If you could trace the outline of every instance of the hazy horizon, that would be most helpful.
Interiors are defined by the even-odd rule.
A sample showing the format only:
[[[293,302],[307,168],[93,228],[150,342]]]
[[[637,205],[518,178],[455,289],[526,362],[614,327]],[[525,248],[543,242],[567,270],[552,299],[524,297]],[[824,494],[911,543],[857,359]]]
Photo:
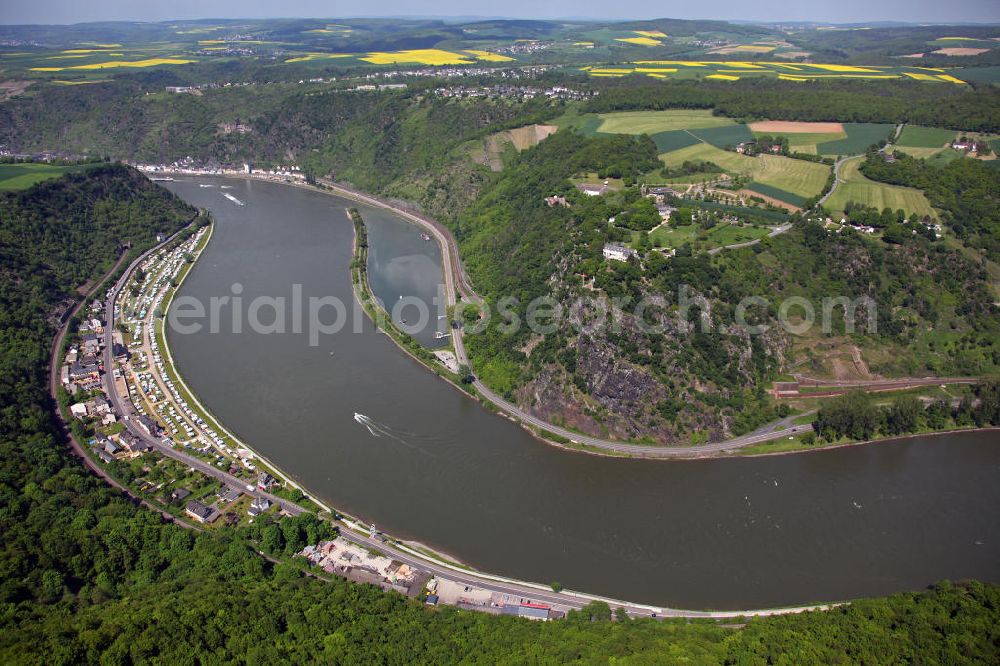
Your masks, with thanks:
[[[959,0],[946,4],[924,0],[889,0],[875,4],[864,0],[846,0],[835,6],[816,0],[805,0],[793,5],[775,2],[749,4],[736,0],[719,0],[713,4],[713,15],[706,15],[703,9],[685,4],[635,0],[623,6],[585,0],[538,3],[524,0],[509,0],[500,14],[496,4],[476,1],[442,0],[424,5],[416,12],[412,3],[386,0],[362,13],[356,12],[356,5],[308,0],[291,0],[278,4],[261,0],[219,0],[209,3],[191,0],[179,0],[169,3],[138,3],[122,0],[82,3],[75,0],[40,0],[32,2],[0,7],[0,25],[30,24],[49,25],[113,21],[155,22],[222,19],[251,20],[291,18],[395,18],[486,19],[591,20],[597,21],[662,19],[715,20],[739,22],[900,23],[921,24],[1000,23],[1000,4],[994,0]]]

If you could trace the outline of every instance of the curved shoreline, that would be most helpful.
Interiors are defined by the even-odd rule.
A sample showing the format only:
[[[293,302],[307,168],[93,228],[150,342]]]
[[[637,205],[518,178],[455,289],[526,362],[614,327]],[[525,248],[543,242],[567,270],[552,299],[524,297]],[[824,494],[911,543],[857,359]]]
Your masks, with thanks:
[[[537,440],[565,451],[605,457],[676,461],[730,458],[734,456],[757,457],[814,452],[897,439],[922,436],[929,433],[820,446],[812,448],[770,452],[741,453],[742,448],[813,431],[812,424],[795,425],[787,418],[764,425],[749,433],[718,442],[695,445],[656,445],[598,438],[554,425],[527,413],[495,393],[477,378],[471,383],[477,393],[470,393],[405,348],[391,334],[386,334],[400,350],[485,408],[519,425]],[[208,176],[274,183],[347,199],[387,210],[404,221],[430,233],[438,243],[442,253],[442,275],[449,308],[457,304],[456,292],[459,284],[464,296],[474,303],[483,301],[472,289],[458,253],[457,242],[449,230],[436,220],[399,207],[381,198],[323,178],[317,179],[318,186],[278,178],[235,174],[203,174]],[[472,365],[465,351],[460,330],[453,330],[451,337],[458,362],[472,369]],[[978,429],[958,429],[959,432]],[[352,256],[356,255],[356,246],[352,251]]]
[[[686,610],[649,604],[628,602],[609,597],[571,590],[552,591],[547,585],[479,571],[449,560],[447,556],[432,551],[421,544],[412,544],[393,538],[386,541],[364,533],[364,528],[354,521],[341,518],[341,537],[366,548],[387,552],[396,558],[424,569],[433,574],[468,585],[534,599],[547,603],[571,609],[579,609],[592,602],[597,601],[625,609],[630,615],[642,617],[672,617],[725,619],[827,610],[846,602],[817,603],[751,610]],[[150,249],[127,267],[107,303],[108,331],[113,327],[115,302],[121,288],[144,258],[168,243],[172,238]],[[294,502],[259,491],[252,491],[252,495],[267,497],[293,515],[305,510]],[[160,453],[193,465],[197,463],[188,455],[165,445],[153,447]],[[224,482],[231,482],[226,473],[204,465],[199,468]],[[176,377],[181,378],[170,357],[171,367]],[[275,468],[276,473],[287,476],[280,468]],[[175,294],[183,282],[183,278],[174,289]],[[190,398],[196,398],[184,384]],[[112,384],[109,395],[116,395]]]
[[[263,462],[289,485],[303,493],[308,499],[316,504],[322,509],[333,514],[332,509],[310,494],[287,473],[269,459],[261,454],[225,426],[217,416],[201,402],[198,396],[188,385],[178,369],[171,352],[165,324],[169,311],[170,306],[203,252],[208,248],[214,235],[215,222],[211,222],[209,226],[208,237],[189,268],[171,291],[163,306],[163,316],[153,334],[159,333],[163,343],[163,356],[168,368],[173,369],[173,374],[187,396],[212,423],[216,427],[239,446],[253,452],[255,456]]]
[[[466,576],[485,584],[504,585],[515,585],[531,590],[536,597],[547,596],[555,603],[565,604],[569,598],[582,601],[599,600],[626,607],[630,613],[647,615],[651,612],[661,616],[706,617],[726,618],[796,612],[815,609],[827,609],[845,602],[837,602],[768,609],[727,611],[682,610],[663,607],[659,608],[648,604],[633,604],[605,597],[567,590],[557,593],[547,593],[548,586],[481,572],[475,569],[467,568],[458,561],[445,554],[436,552],[425,552],[434,548],[394,538],[390,538],[390,542],[385,544],[379,543],[371,545],[375,548],[396,549],[414,557],[419,561],[430,564],[435,567],[444,569],[452,575]],[[362,535],[363,529],[355,521],[345,520],[347,538],[367,543],[375,541]],[[259,457],[274,468],[286,481],[290,476],[264,457]],[[845,443],[839,445],[808,450],[808,451],[855,445],[860,443]],[[185,382],[183,386],[192,398],[196,397]],[[176,377],[180,378],[171,355],[170,360]],[[327,508],[315,499],[315,496],[307,493],[308,497],[319,505]],[[792,452],[776,452],[772,454],[758,454],[761,455],[783,455]],[[413,360],[423,361],[402,348]],[[208,413],[210,413],[199,400],[198,405]],[[906,439],[924,435],[913,436],[893,439]],[[245,446],[258,455],[251,446]],[[586,451],[603,455],[609,455],[605,453]],[[218,423],[217,418],[212,414],[212,419]],[[305,489],[299,485],[300,490],[305,493]],[[314,189],[308,186],[301,189]],[[182,281],[174,291],[180,288]],[[530,428],[525,428],[534,435]],[[229,435],[229,430],[224,430]]]
[[[818,445],[814,447],[787,451],[778,451],[743,454],[745,458],[755,458],[772,457],[799,454],[816,453],[852,447],[893,443],[914,439],[969,433],[978,433],[1000,431],[1000,426],[982,426],[984,427],[952,428],[947,430],[935,431],[905,435],[896,435],[888,437],[823,445]]]

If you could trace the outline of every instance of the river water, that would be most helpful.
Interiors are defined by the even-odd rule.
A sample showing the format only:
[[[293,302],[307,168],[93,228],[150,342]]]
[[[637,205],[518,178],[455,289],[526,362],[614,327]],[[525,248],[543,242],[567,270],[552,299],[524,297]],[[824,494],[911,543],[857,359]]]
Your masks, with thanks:
[[[677,607],[730,609],[846,599],[920,588],[942,578],[1000,580],[1000,446],[996,433],[968,433],[778,457],[677,462],[613,459],[566,452],[538,442],[512,422],[492,414],[421,367],[359,315],[358,323],[310,343],[308,327],[297,333],[234,333],[225,316],[218,333],[168,334],[179,370],[206,405],[233,431],[326,502],[392,534],[431,545],[481,570],[634,601]],[[245,304],[257,296],[290,297],[297,283],[304,299],[332,296],[352,305],[349,269],[353,234],[344,199],[266,182],[198,178],[167,185],[190,203],[210,209],[218,222],[211,242],[178,294],[207,300],[233,294],[237,282]],[[418,231],[387,213],[359,207],[370,226],[372,285],[387,304],[403,295],[432,296],[441,276],[437,243],[420,241]],[[225,191],[246,204],[240,207],[222,195]]]

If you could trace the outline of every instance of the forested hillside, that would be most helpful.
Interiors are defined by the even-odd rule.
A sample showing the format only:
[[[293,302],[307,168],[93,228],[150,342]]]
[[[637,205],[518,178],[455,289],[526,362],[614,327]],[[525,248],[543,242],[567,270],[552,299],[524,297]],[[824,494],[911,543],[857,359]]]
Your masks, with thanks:
[[[693,663],[761,663],[774,653],[899,660],[918,652],[930,660],[952,663],[994,660],[997,656],[998,588],[978,585],[940,588],[920,595],[904,594],[827,613],[752,622],[739,632],[704,623],[611,620],[611,610],[598,604],[563,621],[545,624],[447,609],[432,610],[370,586],[303,578],[297,570],[271,564],[256,554],[245,533],[227,528],[208,534],[188,531],[128,502],[72,459],[54,424],[44,386],[47,346],[52,331],[44,320],[80,276],[94,278],[114,260],[114,239],[132,239],[135,252],[152,242],[152,233],[177,229],[194,211],[128,169],[100,166],[85,175],[68,176],[1,199],[5,255],[3,278],[0,403],[0,527],[4,536],[0,549],[0,662],[11,664],[130,663],[167,662],[262,663],[319,661],[343,663],[443,663],[470,659],[491,662],[603,662],[612,657],[640,662],[688,660]],[[72,223],[86,229],[59,253],[33,230],[55,205],[63,206]],[[942,639],[942,631],[967,637],[958,649]],[[786,625],[805,638],[787,646]],[[854,647],[844,648],[842,630],[850,630]]]
[[[518,299],[508,310],[524,321],[528,302],[541,295],[552,296],[567,315],[581,298],[592,308],[610,308],[611,299],[622,299],[620,326],[581,327],[566,315],[555,330],[539,336],[524,325],[511,334],[503,317],[494,316],[485,331],[467,336],[474,367],[485,382],[540,417],[591,434],[666,442],[684,442],[742,434],[783,414],[765,392],[780,371],[828,372],[823,360],[810,349],[817,339],[835,347],[859,346],[877,371],[888,376],[983,375],[1000,369],[1000,326],[985,270],[938,240],[907,232],[893,244],[852,232],[834,233],[817,224],[798,221],[792,230],[751,247],[711,255],[684,247],[668,257],[652,248],[627,262],[606,261],[601,254],[604,243],[629,240],[643,200],[636,189],[591,198],[573,189],[568,176],[585,171],[628,178],[652,164],[656,149],[647,138],[589,137],[562,131],[522,155],[485,187],[480,197],[456,224],[462,254],[475,284],[494,306],[507,296]],[[846,330],[842,307],[832,311],[829,333],[820,332],[820,323],[805,335],[792,335],[777,325],[781,298],[807,298],[820,313],[823,298],[872,298],[875,321],[869,324],[865,311],[856,312],[856,332]],[[749,309],[749,323],[767,326],[765,333],[753,336],[735,322],[737,307],[744,298],[765,298],[767,305]],[[709,309],[681,309],[684,290],[690,297],[705,296]],[[569,207],[546,205],[545,196],[565,195]],[[644,299],[648,305],[639,320],[634,307]],[[943,340],[936,331],[947,328],[955,339]],[[641,322],[657,323],[660,330],[651,330]]]
[[[154,163],[167,163],[190,157],[201,163],[269,165],[295,163],[314,175],[332,176],[366,190],[387,193],[420,203],[439,216],[467,205],[474,197],[486,170],[469,160],[470,142],[506,128],[526,125],[560,115],[561,104],[544,99],[517,101],[501,99],[448,100],[421,89],[404,92],[352,92],[291,84],[278,84],[210,89],[198,96],[161,92],[143,94],[143,86],[130,79],[73,88],[47,88],[34,96],[15,99],[0,105],[0,143],[19,151],[57,150]]]
[[[717,115],[748,119],[890,123],[908,123],[973,131],[1000,131],[1000,89],[990,86],[977,90],[955,86],[929,86],[918,83],[855,81],[793,82],[759,78],[750,78],[728,83],[679,81],[650,83],[645,77],[630,77],[603,84],[600,95],[584,105],[584,111],[598,113],[628,110],[682,108],[712,108]]]
[[[870,155],[862,168],[863,173],[870,179],[924,190],[932,204],[945,213],[945,221],[957,237],[973,247],[981,248],[991,260],[1000,262],[1000,171],[995,164],[974,159],[956,159],[941,167],[904,155],[890,164],[877,155]]]
[[[3,269],[0,273],[0,528],[0,661],[6,664],[135,663],[444,663],[475,660],[487,663],[622,662],[756,663],[863,662],[991,663],[998,660],[999,588],[973,583],[863,602],[824,613],[756,620],[739,630],[704,622],[613,619],[608,607],[597,603],[559,622],[540,623],[444,608],[432,609],[370,586],[306,578],[294,567],[273,564],[256,554],[257,531],[222,527],[209,533],[186,530],[131,502],[90,474],[71,456],[54,420],[45,387],[48,347],[53,331],[46,319],[80,282],[96,278],[114,262],[119,244],[130,243],[133,254],[152,244],[156,233],[177,230],[195,211],[128,168],[108,165],[43,183],[23,192],[0,196]],[[649,156],[648,141],[621,138],[589,141],[574,149],[563,139],[525,157],[513,173],[541,175],[566,159],[568,168],[616,168],[620,158],[640,166]],[[559,219],[579,233],[597,234],[571,212]],[[534,201],[531,187],[526,187],[512,203]],[[485,216],[502,201],[489,199],[476,214]],[[539,187],[560,186],[559,178],[548,178]]]

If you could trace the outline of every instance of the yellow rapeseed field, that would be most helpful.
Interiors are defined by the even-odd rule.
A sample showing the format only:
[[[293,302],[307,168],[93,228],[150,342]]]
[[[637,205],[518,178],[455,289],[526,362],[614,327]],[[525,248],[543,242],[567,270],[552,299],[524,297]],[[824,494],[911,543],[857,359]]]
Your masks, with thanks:
[[[904,79],[932,82],[946,82],[961,84],[965,82],[942,69],[911,67],[870,66],[866,67],[849,65],[789,63],[762,61],[691,61],[669,60],[639,60],[632,63],[584,68],[596,76],[620,76],[634,73],[666,79],[675,74],[681,77],[696,72],[718,80],[734,80],[742,76],[755,74],[776,75],[782,80],[795,81],[826,79],[866,79],[881,80]]]
[[[482,61],[497,62],[506,62],[513,61],[514,58],[491,52],[482,50],[466,50],[463,52],[472,55],[477,59]]]
[[[878,73],[879,70],[870,68],[845,65],[827,64],[809,64],[810,67],[834,72],[853,73]]]
[[[636,30],[635,33],[642,36],[653,38],[664,38],[668,36],[660,31],[646,31]]]
[[[628,37],[624,38],[616,38],[616,41],[624,42],[632,44],[647,46],[657,46],[662,44],[658,40],[648,37]]]
[[[959,84],[964,84],[965,82],[953,76],[945,74],[940,74],[936,77],[942,81],[949,82]]]
[[[925,81],[936,81],[937,79],[934,75],[915,72],[904,72],[905,76],[909,77],[916,80]]]
[[[775,50],[777,47],[773,46],[763,45],[745,44],[747,45],[738,45],[719,50],[720,53],[738,52],[761,53],[768,53]]]
[[[308,54],[301,56],[288,59],[283,62],[288,63],[293,63],[310,61],[324,59],[330,59],[347,58],[352,57],[352,54],[336,53],[308,53]]]
[[[51,72],[69,70],[92,70],[116,68],[139,68],[152,67],[162,65],[179,65],[197,62],[195,60],[172,58],[152,58],[150,59],[135,61],[113,61],[63,67],[41,67],[31,68],[31,71]]]
[[[462,55],[438,49],[420,49],[416,50],[406,50],[394,52],[373,52],[358,59],[374,64],[385,64],[412,63],[428,65],[452,65],[471,64],[473,61]]]
[[[703,67],[707,65],[701,62],[693,61],[662,60],[641,60],[635,62],[636,65],[677,65],[695,67]]]

